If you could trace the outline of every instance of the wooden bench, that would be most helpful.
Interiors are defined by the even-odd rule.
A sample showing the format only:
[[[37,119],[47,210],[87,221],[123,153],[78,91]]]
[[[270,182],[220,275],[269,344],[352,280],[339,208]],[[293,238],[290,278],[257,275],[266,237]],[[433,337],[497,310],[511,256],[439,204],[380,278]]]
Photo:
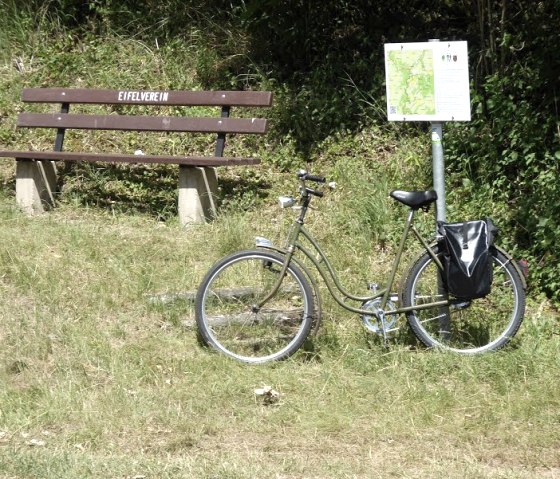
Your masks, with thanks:
[[[56,162],[155,163],[179,165],[178,191],[178,207],[181,224],[204,222],[216,214],[215,197],[217,190],[216,166],[257,165],[260,159],[223,157],[226,134],[265,134],[267,127],[267,120],[263,118],[231,118],[230,114],[232,107],[270,107],[273,95],[269,92],[223,91],[150,91],[44,88],[23,89],[22,101],[26,103],[47,103],[60,104],[60,113],[20,113],[17,120],[17,128],[51,128],[56,130],[53,151],[0,151],[0,157],[16,158],[16,199],[19,206],[25,211],[32,214],[43,212],[45,208],[55,203],[57,172]],[[179,156],[146,154],[63,151],[66,131],[71,129],[84,130],[105,130],[147,132],[184,132],[217,134],[214,156]],[[70,113],[70,104],[89,105],[148,105],[158,107],[218,107],[216,117],[162,116],[126,115],[113,112],[109,114]],[[117,110],[123,107],[110,107]]]

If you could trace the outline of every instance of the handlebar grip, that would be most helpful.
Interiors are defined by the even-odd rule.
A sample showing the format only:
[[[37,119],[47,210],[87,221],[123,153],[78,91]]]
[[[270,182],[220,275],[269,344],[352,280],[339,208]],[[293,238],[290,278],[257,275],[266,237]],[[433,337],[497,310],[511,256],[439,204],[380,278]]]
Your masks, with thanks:
[[[307,180],[319,183],[324,183],[326,182],[326,178],[322,176],[309,174],[306,170],[302,169],[299,169],[297,173],[298,178],[303,181]]]
[[[307,180],[319,183],[324,183],[326,182],[326,178],[323,176],[313,175],[309,175],[309,174],[304,178]]]

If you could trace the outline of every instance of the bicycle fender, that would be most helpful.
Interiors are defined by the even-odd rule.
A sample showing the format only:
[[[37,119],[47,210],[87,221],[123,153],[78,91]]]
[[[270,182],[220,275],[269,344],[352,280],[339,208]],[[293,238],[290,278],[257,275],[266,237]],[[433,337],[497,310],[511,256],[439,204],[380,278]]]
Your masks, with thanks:
[[[508,260],[514,268],[518,274],[521,280],[523,288],[526,290],[527,288],[527,283],[526,278],[521,269],[518,263],[510,254],[500,247],[499,247],[495,245],[493,246],[504,255]]]

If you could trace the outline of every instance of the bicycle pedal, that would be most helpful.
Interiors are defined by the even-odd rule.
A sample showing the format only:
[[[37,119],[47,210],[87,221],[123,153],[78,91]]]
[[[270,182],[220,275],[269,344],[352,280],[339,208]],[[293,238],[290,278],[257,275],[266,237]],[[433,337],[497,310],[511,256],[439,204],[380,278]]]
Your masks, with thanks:
[[[452,309],[458,311],[463,310],[467,308],[471,305],[471,301],[459,301],[461,302],[456,302],[451,304]]]

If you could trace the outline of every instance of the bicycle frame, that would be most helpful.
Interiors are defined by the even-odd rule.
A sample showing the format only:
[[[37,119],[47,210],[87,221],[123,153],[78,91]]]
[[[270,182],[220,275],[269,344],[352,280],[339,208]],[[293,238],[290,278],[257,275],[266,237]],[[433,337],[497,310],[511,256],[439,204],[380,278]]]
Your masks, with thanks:
[[[331,295],[340,306],[349,311],[360,314],[370,315],[371,311],[350,306],[343,299],[347,299],[363,303],[376,299],[381,298],[380,308],[383,312],[391,295],[391,292],[402,257],[407,239],[411,230],[441,271],[442,265],[430,246],[420,234],[413,224],[415,210],[411,209],[408,214],[396,256],[393,262],[390,274],[385,287],[368,296],[357,296],[347,291],[342,285],[333,267],[317,242],[304,227],[304,219],[311,200],[304,190],[302,194],[302,203],[300,216],[293,224],[288,237],[286,249],[272,248],[284,254],[285,258],[278,280],[268,295],[254,307],[259,310],[274,296],[279,289],[287,269],[295,254],[299,250],[311,261],[323,279]],[[401,314],[411,311],[447,306],[451,303],[446,300],[408,307],[401,307],[399,294],[399,308],[391,310],[391,314]],[[319,260],[315,256],[306,246],[299,241],[300,236],[304,237],[311,245]]]
[[[197,292],[195,317],[201,341],[215,349],[243,362],[258,363],[289,357],[304,345],[310,334],[316,334],[322,319],[321,291],[318,275],[311,270],[316,268],[334,301],[345,310],[359,315],[367,331],[383,337],[385,346],[403,326],[399,316],[404,314],[411,331],[426,347],[466,354],[476,354],[501,348],[512,338],[519,329],[524,313],[526,284],[517,264],[509,255],[493,245],[490,251],[493,284],[491,294],[471,299],[455,296],[448,291],[444,272],[445,246],[432,241],[431,236],[423,238],[415,224],[416,214],[421,208],[425,210],[438,199],[434,191],[392,191],[391,197],[409,208],[403,212],[404,227],[387,273],[386,284],[370,284],[367,291],[354,293],[358,288],[346,288],[319,243],[306,228],[305,219],[313,196],[323,197],[323,191],[306,187],[306,182],[327,183],[325,178],[300,170],[296,173],[301,185],[299,198],[280,197],[280,206],[284,208],[299,204],[300,209],[287,234],[286,243],[278,246],[265,238],[256,237],[256,249],[238,251],[222,258],[207,272]],[[402,262],[410,235],[414,236],[424,249],[409,267],[403,269]],[[403,282],[396,283],[402,269]]]

